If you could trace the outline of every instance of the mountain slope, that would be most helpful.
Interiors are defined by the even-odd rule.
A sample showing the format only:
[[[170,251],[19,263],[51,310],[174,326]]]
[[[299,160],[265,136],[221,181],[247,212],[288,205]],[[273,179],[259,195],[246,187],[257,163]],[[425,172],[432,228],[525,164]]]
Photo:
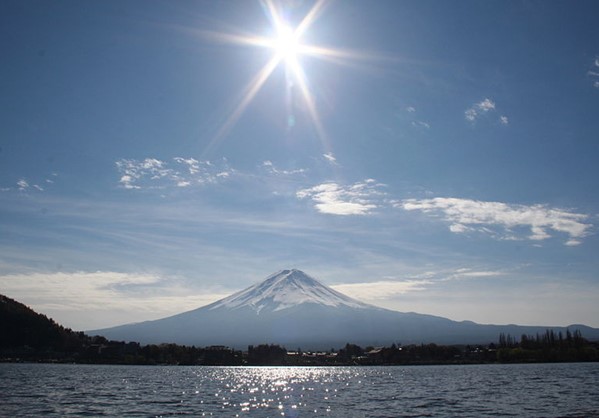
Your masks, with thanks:
[[[27,347],[36,350],[62,350],[69,349],[82,343],[84,339],[83,335],[72,331],[61,326],[44,315],[37,313],[27,306],[3,295],[0,295],[0,350]]]
[[[207,306],[162,319],[98,330],[88,332],[92,335],[99,334],[111,339],[156,343],[169,342],[196,346],[223,345],[239,348],[244,348],[251,344],[274,343],[293,348],[298,347],[305,349],[324,349],[337,348],[349,342],[361,345],[389,345],[393,343],[487,344],[497,340],[500,333],[515,335],[543,333],[547,328],[565,332],[564,327],[523,327],[512,325],[480,325],[469,321],[459,322],[436,316],[392,311],[360,302],[331,289],[299,270],[283,270],[268,277],[264,281]],[[599,329],[577,326],[586,338],[599,340]]]

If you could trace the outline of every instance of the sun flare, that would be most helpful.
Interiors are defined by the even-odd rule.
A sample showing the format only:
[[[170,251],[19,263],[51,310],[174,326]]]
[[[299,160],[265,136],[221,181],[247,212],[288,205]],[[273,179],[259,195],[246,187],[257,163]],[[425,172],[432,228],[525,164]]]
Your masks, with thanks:
[[[300,40],[324,8],[327,0],[318,0],[297,26],[293,27],[283,19],[284,12],[276,7],[272,0],[264,0],[263,4],[265,12],[272,25],[273,37],[249,36],[243,36],[230,33],[204,32],[212,38],[224,42],[271,49],[273,53],[271,57],[245,87],[235,106],[206,149],[205,153],[219,142],[231,129],[275,70],[280,65],[286,65],[287,89],[288,129],[292,129],[295,125],[295,117],[292,112],[296,102],[290,99],[295,90],[302,101],[308,115],[319,139],[322,143],[326,153],[331,151],[325,130],[321,122],[311,90],[300,57],[307,56],[338,62],[348,59],[358,58],[358,54],[303,43]]]
[[[274,44],[274,48],[279,59],[287,63],[291,61],[295,61],[299,52],[300,43],[298,37],[295,32],[290,26],[284,25],[278,29],[278,36]]]

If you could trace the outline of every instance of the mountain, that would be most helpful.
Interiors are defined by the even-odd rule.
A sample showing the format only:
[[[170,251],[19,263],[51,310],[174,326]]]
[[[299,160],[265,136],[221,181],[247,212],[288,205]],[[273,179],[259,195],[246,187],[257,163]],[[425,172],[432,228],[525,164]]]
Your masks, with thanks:
[[[349,342],[365,346],[420,343],[458,344],[486,344],[497,341],[500,333],[509,334],[518,338],[521,334],[534,335],[551,329],[565,333],[566,327],[499,325],[482,325],[467,321],[459,322],[431,315],[398,312],[363,303],[340,293],[324,285],[298,269],[280,271],[268,277],[262,282],[204,307],[161,319],[97,330],[87,331],[91,335],[98,334],[110,339],[136,341],[147,344],[169,342],[180,344],[201,346],[222,345],[238,348],[265,343],[280,344],[288,348],[317,349],[339,348]],[[581,325],[569,327],[580,330],[586,339],[599,339],[599,330]]]

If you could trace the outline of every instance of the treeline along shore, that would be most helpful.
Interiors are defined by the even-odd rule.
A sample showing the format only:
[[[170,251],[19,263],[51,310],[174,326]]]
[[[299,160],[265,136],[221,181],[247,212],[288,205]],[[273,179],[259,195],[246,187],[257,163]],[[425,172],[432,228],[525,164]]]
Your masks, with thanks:
[[[146,365],[214,365],[229,366],[252,365],[285,366],[403,365],[504,363],[549,362],[574,362],[599,361],[599,343],[586,340],[578,330],[568,331],[564,334],[548,330],[544,334],[515,336],[500,334],[497,341],[486,345],[458,345],[416,344],[406,345],[396,344],[386,347],[362,347],[349,343],[339,349],[334,347],[327,351],[303,351],[300,347],[292,350],[277,345],[262,344],[249,347],[243,351],[222,346],[198,347],[173,344],[144,345],[134,342],[110,341],[101,336],[91,336],[62,327],[54,321],[7,297],[0,295],[0,362],[42,362]]]

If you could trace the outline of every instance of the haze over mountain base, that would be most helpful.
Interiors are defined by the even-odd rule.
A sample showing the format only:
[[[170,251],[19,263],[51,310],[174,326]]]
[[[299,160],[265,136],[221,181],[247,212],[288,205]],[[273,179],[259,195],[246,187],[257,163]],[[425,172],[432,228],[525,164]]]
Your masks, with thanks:
[[[599,339],[599,330],[582,325],[573,325],[569,327],[501,325],[482,325],[467,321],[459,322],[440,317],[414,313],[403,313],[369,305],[348,297],[324,285],[300,270],[281,270],[268,277],[262,282],[204,307],[162,319],[97,330],[87,331],[91,335],[100,335],[113,340],[137,341],[143,344],[173,343],[199,346],[222,345],[238,348],[265,343],[279,344],[289,348],[316,349],[338,348],[349,342],[365,346],[373,345],[436,343],[443,344],[487,344],[497,340],[500,333],[515,335],[544,333],[548,329],[565,333],[567,328],[580,330],[585,337],[592,340]]]

